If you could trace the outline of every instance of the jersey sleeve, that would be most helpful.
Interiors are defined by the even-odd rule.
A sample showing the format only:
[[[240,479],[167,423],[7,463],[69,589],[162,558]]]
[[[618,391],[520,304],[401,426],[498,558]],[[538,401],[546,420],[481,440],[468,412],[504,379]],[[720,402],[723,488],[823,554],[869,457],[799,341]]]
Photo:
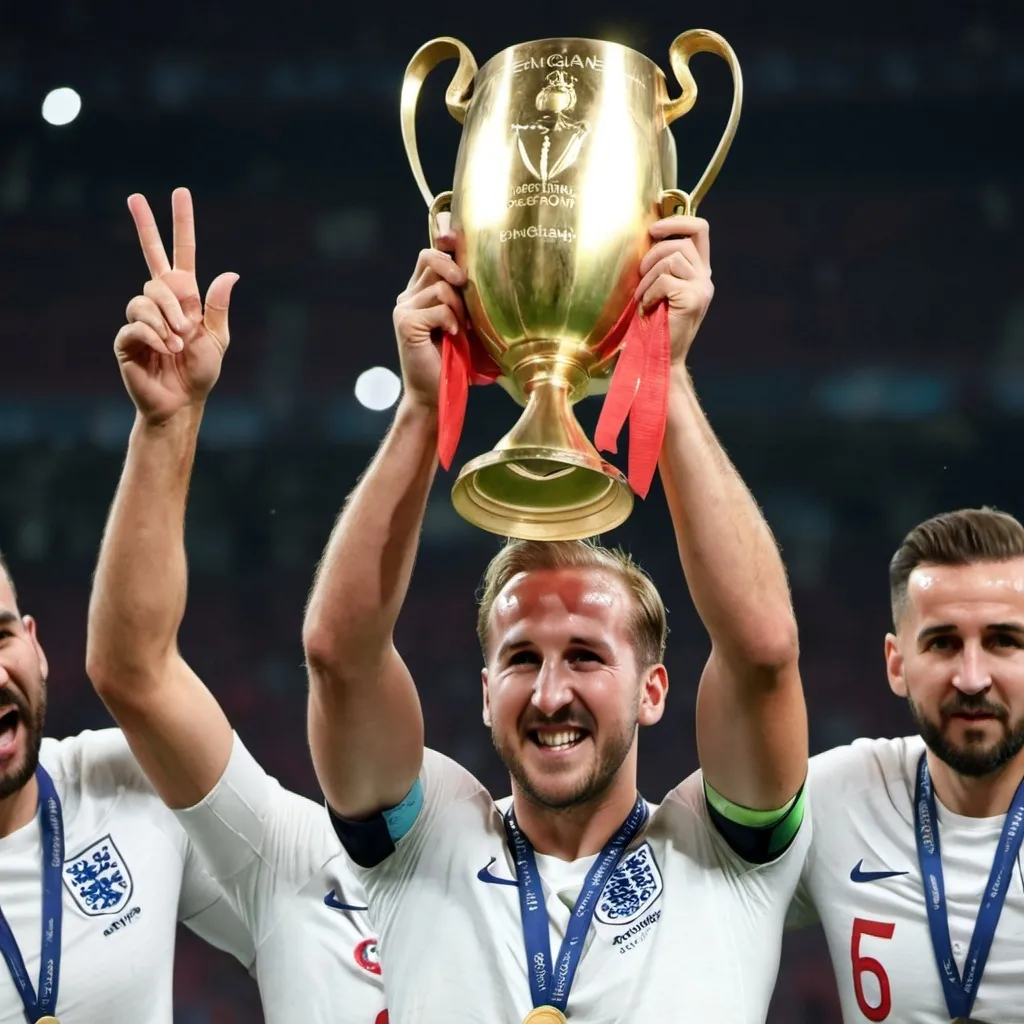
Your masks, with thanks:
[[[318,805],[283,788],[261,768],[236,735],[228,765],[215,787],[200,804],[174,813],[190,839],[206,872],[223,891],[231,908],[242,918],[257,950],[280,916],[281,909],[339,849]]]
[[[351,820],[337,814],[328,806],[329,819],[342,845],[356,866],[363,869],[373,869],[387,860],[396,852],[401,841],[408,838],[402,845],[407,852],[416,849],[423,836],[429,834],[435,822],[448,806],[482,791],[480,784],[471,774],[448,758],[428,748],[425,752],[420,774],[402,802],[367,819]]]
[[[749,863],[766,863],[780,856],[792,843],[800,829],[805,813],[805,790],[804,786],[784,807],[776,810],[762,811],[743,807],[732,802],[718,793],[704,779],[704,790],[709,818],[720,834],[734,851]]]
[[[472,774],[447,757],[428,748],[425,753],[418,781],[415,818],[404,817],[402,834],[391,842],[389,854],[373,863],[361,863],[353,859],[354,872],[363,883],[375,924],[387,917],[391,908],[397,904],[421,862],[430,856],[444,862],[446,851],[438,849],[450,841],[457,843],[462,824],[452,819],[468,806],[472,815],[494,809],[490,796]],[[328,809],[328,814],[351,859],[348,823]]]
[[[659,814],[668,817],[681,845],[696,841],[702,846],[706,843],[714,853],[720,867],[736,877],[773,879],[773,892],[779,885],[789,888],[786,897],[788,903],[797,886],[806,861],[812,834],[812,814],[809,800],[802,802],[802,813],[792,834],[783,842],[784,834],[774,833],[771,825],[764,827],[759,842],[763,853],[771,855],[753,857],[752,840],[749,836],[744,842],[728,838],[713,814],[702,772],[697,771],[672,791],[659,808]],[[772,851],[770,838],[774,834],[780,846]],[[705,836],[703,840],[695,840],[692,833],[695,829]],[[790,811],[798,805],[795,800],[790,806]],[[718,812],[721,820],[726,820],[722,814]]]

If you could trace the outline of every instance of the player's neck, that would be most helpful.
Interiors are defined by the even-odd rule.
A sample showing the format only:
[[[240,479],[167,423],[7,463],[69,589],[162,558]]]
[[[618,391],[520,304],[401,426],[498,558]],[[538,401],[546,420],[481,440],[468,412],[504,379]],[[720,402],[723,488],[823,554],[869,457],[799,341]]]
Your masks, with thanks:
[[[0,800],[0,839],[4,838],[26,825],[32,820],[35,814],[38,802],[38,785],[34,773],[27,783],[14,793]]]
[[[635,773],[623,772],[608,790],[595,800],[561,809],[554,809],[534,803],[513,783],[514,804],[517,822],[538,853],[572,861],[599,853],[629,814],[635,804],[637,792]]]
[[[1024,750],[999,770],[980,777],[966,776],[958,773],[929,750],[928,755],[928,765],[936,794],[944,806],[953,813],[969,817],[993,817],[1007,813],[1016,790],[1024,773]]]

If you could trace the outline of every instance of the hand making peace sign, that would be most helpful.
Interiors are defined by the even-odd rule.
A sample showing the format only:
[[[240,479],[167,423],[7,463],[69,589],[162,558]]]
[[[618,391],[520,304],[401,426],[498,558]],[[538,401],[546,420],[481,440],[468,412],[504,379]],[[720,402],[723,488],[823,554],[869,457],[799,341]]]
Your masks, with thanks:
[[[151,277],[142,292],[129,302],[126,310],[127,324],[118,331],[114,346],[124,383],[140,414],[150,423],[164,423],[186,406],[201,405],[219,377],[222,360],[229,343],[228,308],[232,289],[239,275],[225,272],[213,280],[206,294],[205,306],[201,299],[195,272],[196,247],[192,198],[187,188],[177,188],[172,194],[173,230],[173,266],[169,262],[151,209],[145,197],[137,193],[127,199]]]

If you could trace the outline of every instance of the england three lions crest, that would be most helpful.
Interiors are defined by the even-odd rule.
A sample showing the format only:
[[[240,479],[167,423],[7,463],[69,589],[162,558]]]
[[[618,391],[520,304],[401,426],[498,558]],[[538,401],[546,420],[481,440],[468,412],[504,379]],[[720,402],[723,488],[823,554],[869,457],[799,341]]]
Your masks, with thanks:
[[[130,899],[133,889],[133,884],[129,869],[109,833],[80,852],[65,860],[63,871],[64,884],[73,897],[80,910],[91,917],[117,913]]]
[[[663,879],[649,843],[645,842],[623,858],[603,889],[595,914],[596,919],[604,924],[616,926],[632,922],[648,909],[661,894],[663,887]]]

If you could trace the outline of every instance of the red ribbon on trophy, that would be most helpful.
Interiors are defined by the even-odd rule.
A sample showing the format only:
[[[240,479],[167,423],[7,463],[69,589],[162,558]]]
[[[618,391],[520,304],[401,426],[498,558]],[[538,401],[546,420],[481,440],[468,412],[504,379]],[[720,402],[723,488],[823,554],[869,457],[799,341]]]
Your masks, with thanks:
[[[628,418],[630,429],[627,477],[632,490],[643,499],[647,495],[657,466],[666,426],[670,361],[670,338],[667,303],[663,301],[647,313],[633,301],[612,328],[603,344],[614,343],[617,336],[621,336],[618,358],[596,428],[594,442],[599,450],[616,453],[618,437]],[[445,334],[443,341],[439,403],[438,458],[445,470],[450,468],[463,428],[470,384],[489,384],[497,380],[501,372],[472,332],[461,331],[456,336]]]
[[[644,499],[647,495],[658,463],[666,426],[670,361],[670,337],[667,302],[663,301],[647,314],[640,305],[631,310],[608,391],[605,397],[595,432],[594,443],[599,450],[616,453],[618,436],[627,419],[629,423],[628,481],[635,494]]]
[[[450,468],[463,428],[470,384],[491,384],[501,375],[500,369],[487,354],[476,335],[461,328],[455,336],[445,333],[442,344],[437,451],[440,463],[446,471]]]

